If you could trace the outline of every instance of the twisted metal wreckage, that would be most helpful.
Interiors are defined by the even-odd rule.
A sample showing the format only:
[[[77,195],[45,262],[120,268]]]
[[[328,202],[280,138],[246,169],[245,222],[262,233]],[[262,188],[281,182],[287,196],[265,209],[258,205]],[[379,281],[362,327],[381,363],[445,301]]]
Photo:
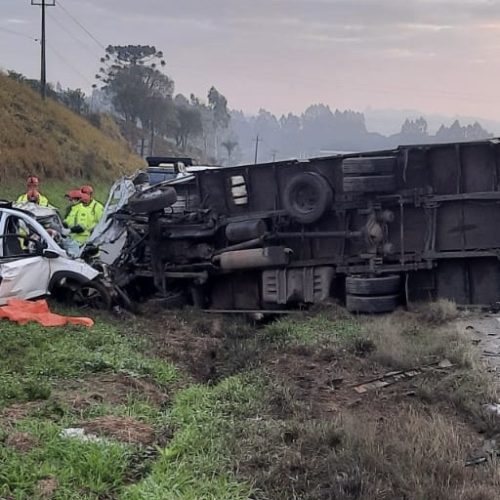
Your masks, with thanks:
[[[148,185],[144,172],[120,180],[113,186],[103,219],[84,252],[93,246],[101,248],[100,260],[111,275],[122,299],[132,302],[159,294],[168,302],[187,301],[200,307],[221,310],[273,310],[299,307],[337,297],[353,312],[388,312],[401,303],[445,297],[462,304],[496,304],[500,295],[500,233],[497,229],[500,218],[500,140],[478,142],[407,146],[388,151],[340,155],[303,161],[298,160],[206,170],[153,186]]]

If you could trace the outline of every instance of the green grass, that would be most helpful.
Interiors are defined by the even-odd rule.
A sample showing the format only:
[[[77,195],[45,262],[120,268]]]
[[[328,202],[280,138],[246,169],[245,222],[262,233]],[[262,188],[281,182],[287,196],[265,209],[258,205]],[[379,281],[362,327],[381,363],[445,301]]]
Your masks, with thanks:
[[[78,408],[63,400],[66,381],[74,380],[72,387],[78,387],[78,381],[97,373],[124,373],[136,377],[145,376],[170,393],[183,376],[174,365],[144,354],[148,347],[143,342],[122,336],[115,326],[99,319],[92,330],[81,327],[45,328],[35,324],[23,326],[1,321],[3,355],[0,360],[0,410],[13,404],[37,400],[38,404],[17,421],[3,420],[0,412],[0,498],[30,499],[36,497],[38,482],[54,477],[58,484],[53,499],[96,499],[106,497],[128,498],[237,499],[249,498],[252,490],[251,485],[238,481],[232,473],[230,452],[225,448],[236,422],[242,422],[252,411],[259,398],[257,382],[247,377],[233,377],[212,388],[198,385],[179,390],[167,410],[143,399],[140,392],[132,392],[124,402],[113,404],[106,401]],[[63,429],[103,416],[131,417],[151,425],[160,432],[167,429],[176,433],[167,446],[156,451],[156,458],[143,459],[139,467],[145,477],[136,484],[129,485],[135,457],[142,457],[142,447],[105,439],[100,442],[85,442],[60,436]],[[8,441],[19,433],[30,436],[34,445],[28,450],[19,450]]]
[[[132,447],[111,441],[93,442],[83,442],[76,439],[69,439],[61,436],[62,427],[53,423],[36,420],[27,420],[19,424],[15,430],[27,433],[36,439],[36,446],[28,452],[19,452],[8,446],[0,446],[0,495],[3,497],[11,495],[18,499],[33,498],[37,482],[50,477],[56,477],[58,485],[56,498],[64,499],[69,498],[99,498],[100,495],[116,493],[121,489],[127,467],[128,458]]]
[[[179,392],[168,416],[170,425],[176,430],[173,440],[162,452],[151,473],[145,480],[128,488],[124,496],[127,500],[160,499],[176,499],[195,500],[199,499],[236,500],[243,500],[251,497],[253,490],[250,484],[237,481],[231,472],[231,457],[228,447],[228,443],[247,418],[255,415],[262,395],[259,381],[248,376],[236,376],[226,379],[216,386],[210,388],[198,385]]]
[[[334,320],[323,314],[319,314],[308,318],[298,317],[300,318],[288,317],[274,322],[269,325],[260,332],[260,336],[263,341],[278,345],[298,345],[328,347],[351,341],[359,335],[361,328],[360,324],[356,320],[350,319],[342,319]]]
[[[176,380],[178,373],[174,366],[154,358],[146,357],[139,353],[130,341],[121,336],[115,328],[99,322],[91,329],[74,326],[59,328],[45,328],[33,323],[20,327],[3,321],[2,326],[3,357],[0,361],[0,407],[8,402],[38,399],[46,399],[50,394],[51,383],[61,378],[78,377],[91,373],[110,371],[121,372],[141,376],[148,375],[160,384],[166,385]]]
[[[468,348],[452,331],[440,331],[438,340],[431,335],[434,327],[414,315],[403,313],[368,320],[323,312],[314,315],[284,318],[255,331],[239,323],[224,322],[216,356],[224,375],[209,384],[189,384],[191,379],[174,366],[153,356],[151,346],[126,324],[123,336],[118,325],[98,316],[95,328],[70,327],[49,329],[33,325],[21,326],[0,322],[3,354],[0,360],[0,498],[36,499],[40,481],[52,479],[58,483],[52,499],[194,500],[301,499],[315,500],[319,498],[372,499],[382,491],[395,491],[399,497],[410,498],[412,490],[418,492],[418,498],[473,499],[460,492],[465,480],[471,480],[470,492],[484,484],[484,499],[496,498],[496,487],[486,468],[467,476],[462,463],[471,443],[470,420],[478,418],[479,430],[495,436],[498,426],[475,414],[484,402],[496,400],[496,390],[465,354]],[[350,391],[341,392],[341,414],[322,414],[321,406],[314,406],[300,387],[300,379],[273,372],[274,360],[298,351],[292,371],[298,375],[312,364],[329,370],[337,355],[356,370],[363,365],[370,375],[388,370],[407,358],[413,363],[430,356],[447,357],[458,365],[447,373],[423,376],[413,384],[414,398],[392,400],[388,390],[382,405],[372,398],[351,394],[358,404],[348,406]],[[85,442],[60,436],[63,429],[106,417],[127,417],[153,428],[157,436],[153,446],[120,443],[109,436],[97,442]],[[147,399],[147,391],[131,390],[127,397],[115,401],[86,398],[83,407],[72,403],[78,388],[100,373],[121,373],[154,381],[167,402]],[[1,408],[37,399],[37,403],[15,421],[2,416]],[[183,326],[210,335],[197,316]],[[14,436],[29,438],[32,445],[23,450],[13,445]],[[242,353],[255,358],[255,363],[232,359]],[[426,450],[441,442],[429,464]],[[318,386],[320,403],[327,390]]]

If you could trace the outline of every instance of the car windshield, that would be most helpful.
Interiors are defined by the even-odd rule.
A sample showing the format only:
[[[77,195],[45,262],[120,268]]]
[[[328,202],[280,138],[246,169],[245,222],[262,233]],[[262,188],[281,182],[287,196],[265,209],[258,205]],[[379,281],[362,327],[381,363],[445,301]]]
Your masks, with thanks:
[[[170,180],[174,179],[177,177],[177,173],[173,170],[169,171],[164,170],[160,171],[154,171],[156,172],[150,171],[148,172],[149,176],[149,183],[152,184],[156,184],[164,182]]]

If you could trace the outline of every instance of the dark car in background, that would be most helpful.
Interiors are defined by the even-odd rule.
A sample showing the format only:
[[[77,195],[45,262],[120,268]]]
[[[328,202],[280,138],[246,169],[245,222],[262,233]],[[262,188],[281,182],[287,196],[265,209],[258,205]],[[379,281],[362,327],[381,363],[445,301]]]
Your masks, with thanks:
[[[148,164],[146,171],[151,185],[158,184],[176,179],[188,175],[187,167],[194,165],[192,159],[187,157],[147,157],[146,160]]]

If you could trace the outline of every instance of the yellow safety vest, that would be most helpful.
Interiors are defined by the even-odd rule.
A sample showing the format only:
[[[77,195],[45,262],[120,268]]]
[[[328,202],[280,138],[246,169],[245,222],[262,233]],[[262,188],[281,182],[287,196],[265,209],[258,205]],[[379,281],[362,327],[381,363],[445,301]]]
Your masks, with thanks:
[[[80,244],[83,244],[89,237],[92,231],[99,221],[102,216],[103,210],[102,204],[93,199],[88,205],[85,205],[81,202],[73,206],[65,220],[66,223],[70,229],[74,226],[79,225],[85,230],[81,233],[71,233],[72,238]]]
[[[40,193],[39,194],[38,206],[48,207],[51,206],[48,200],[45,196]],[[20,195],[16,201],[18,203],[26,203],[28,202],[28,198],[27,193]]]

